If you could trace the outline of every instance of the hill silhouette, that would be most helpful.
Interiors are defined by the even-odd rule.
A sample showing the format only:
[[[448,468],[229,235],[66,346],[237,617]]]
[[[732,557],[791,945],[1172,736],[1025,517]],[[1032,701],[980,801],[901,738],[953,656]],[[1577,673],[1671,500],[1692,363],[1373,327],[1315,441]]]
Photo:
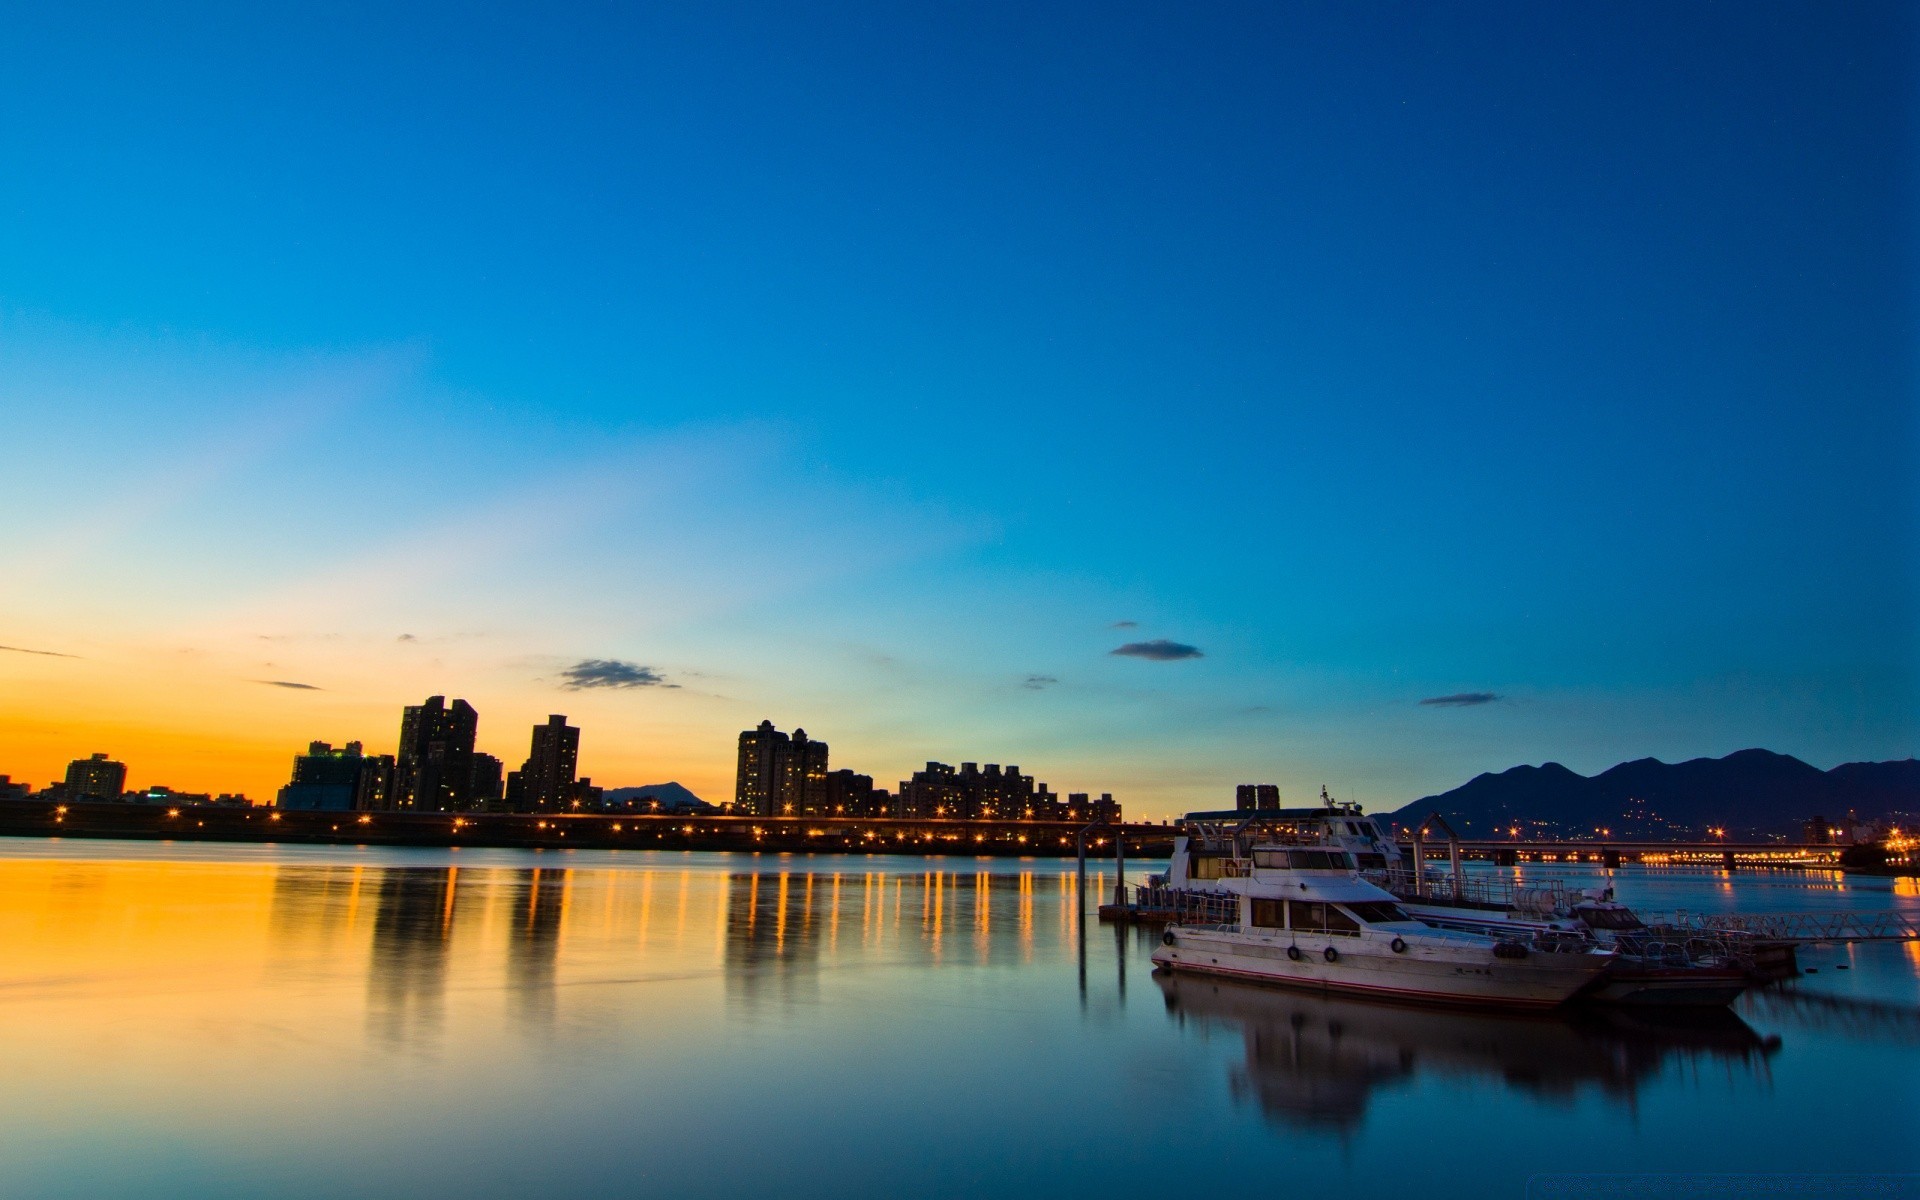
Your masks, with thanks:
[[[661,812],[697,813],[717,811],[716,808],[679,783],[670,781],[665,783],[605,789],[601,801],[608,806],[629,806],[637,810],[645,809],[657,800]]]
[[[1650,757],[1623,763],[1589,778],[1556,763],[1515,767],[1497,774],[1483,774],[1453,790],[1416,801],[1390,815],[1402,823],[1418,821],[1437,810],[1464,836],[1489,836],[1516,827],[1524,833],[1586,835],[1604,829],[1619,837],[1705,836],[1710,829],[1724,828],[1730,837],[1773,834],[1798,835],[1808,820],[1819,815],[1837,821],[1850,813],[1868,821],[1920,814],[1920,760],[1848,764],[1824,772],[1792,756],[1751,748],[1717,759],[1701,758],[1670,764]]]

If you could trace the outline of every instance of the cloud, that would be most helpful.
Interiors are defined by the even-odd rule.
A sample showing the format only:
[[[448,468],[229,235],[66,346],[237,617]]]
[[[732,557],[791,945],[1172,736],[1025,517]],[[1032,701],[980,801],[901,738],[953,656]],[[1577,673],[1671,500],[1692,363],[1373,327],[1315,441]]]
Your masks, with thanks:
[[[408,633],[403,633],[397,636],[397,641],[402,643],[413,642],[418,640],[415,635]]]
[[[1031,690],[1043,690],[1059,682],[1058,678],[1048,675],[1036,675],[1028,675],[1022,684],[1023,688]]]
[[[565,690],[573,691],[599,688],[626,689],[645,687],[661,687],[674,688],[680,685],[668,683],[663,675],[653,668],[617,660],[586,659],[562,670],[561,675],[565,681],[560,686]]]
[[[1112,623],[1110,628],[1121,629],[1130,629],[1138,627],[1139,622],[1132,620],[1121,620]]]
[[[1197,647],[1164,639],[1125,644],[1111,651],[1110,655],[1136,657],[1157,661],[1170,661],[1203,657],[1203,652]]]
[[[317,686],[299,682],[278,680],[252,680],[263,685],[296,690],[325,690]]]
[[[0,645],[0,651],[12,652],[39,656],[76,658],[80,656],[59,652],[37,649]]]
[[[1489,692],[1470,692],[1421,699],[1418,704],[1426,706],[1461,707],[1477,706],[1492,703],[1502,699],[1499,695]]]

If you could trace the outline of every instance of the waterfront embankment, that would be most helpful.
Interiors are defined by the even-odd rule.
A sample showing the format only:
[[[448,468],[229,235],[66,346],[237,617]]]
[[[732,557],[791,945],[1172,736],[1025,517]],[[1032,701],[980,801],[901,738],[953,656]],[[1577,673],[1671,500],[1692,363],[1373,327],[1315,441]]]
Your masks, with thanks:
[[[1016,820],[1000,821],[579,814],[538,814],[311,811],[215,805],[167,806],[119,803],[60,803],[28,799],[0,802],[0,836],[110,838],[359,845],[708,850],[755,850],[844,853],[969,854],[1008,857],[1073,857],[1085,824]],[[1122,837],[1128,857],[1164,857],[1171,850],[1171,826],[1128,824],[1095,828],[1085,837],[1088,854],[1111,858],[1114,837]]]

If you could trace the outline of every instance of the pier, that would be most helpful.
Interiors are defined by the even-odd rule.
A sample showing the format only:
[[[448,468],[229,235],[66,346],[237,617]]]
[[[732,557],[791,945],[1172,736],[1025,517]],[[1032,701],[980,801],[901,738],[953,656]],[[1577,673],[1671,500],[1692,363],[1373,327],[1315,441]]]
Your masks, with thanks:
[[[1705,932],[1728,932],[1750,934],[1769,941],[1796,943],[1920,940],[1920,912],[1897,910],[1872,911],[1837,910],[1763,914],[1694,913],[1685,911],[1645,916],[1649,923]]]

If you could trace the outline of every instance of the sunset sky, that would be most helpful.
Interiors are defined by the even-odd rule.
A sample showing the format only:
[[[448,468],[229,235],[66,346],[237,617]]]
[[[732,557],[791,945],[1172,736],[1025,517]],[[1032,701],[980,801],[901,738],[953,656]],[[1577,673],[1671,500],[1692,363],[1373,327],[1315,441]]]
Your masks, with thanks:
[[[1141,817],[1229,801],[1238,781],[1392,807],[1520,762],[1685,758],[1762,745],[1821,765],[1913,755],[1920,744],[1920,447],[1915,440],[1914,9],[1900,4],[1101,5],[169,6],[47,5],[12,13],[0,66],[0,772],[44,785],[93,750],[127,761],[132,783],[272,796],[309,739],[394,750],[401,705],[444,693],[480,710],[480,748],[518,766],[532,723],[561,712],[583,727],[581,771],[607,787],[676,779],[712,801],[731,798],[735,734],[764,718],[830,741],[834,760],[892,785],[926,760],[1016,763],[1061,791],[1110,791]]]

